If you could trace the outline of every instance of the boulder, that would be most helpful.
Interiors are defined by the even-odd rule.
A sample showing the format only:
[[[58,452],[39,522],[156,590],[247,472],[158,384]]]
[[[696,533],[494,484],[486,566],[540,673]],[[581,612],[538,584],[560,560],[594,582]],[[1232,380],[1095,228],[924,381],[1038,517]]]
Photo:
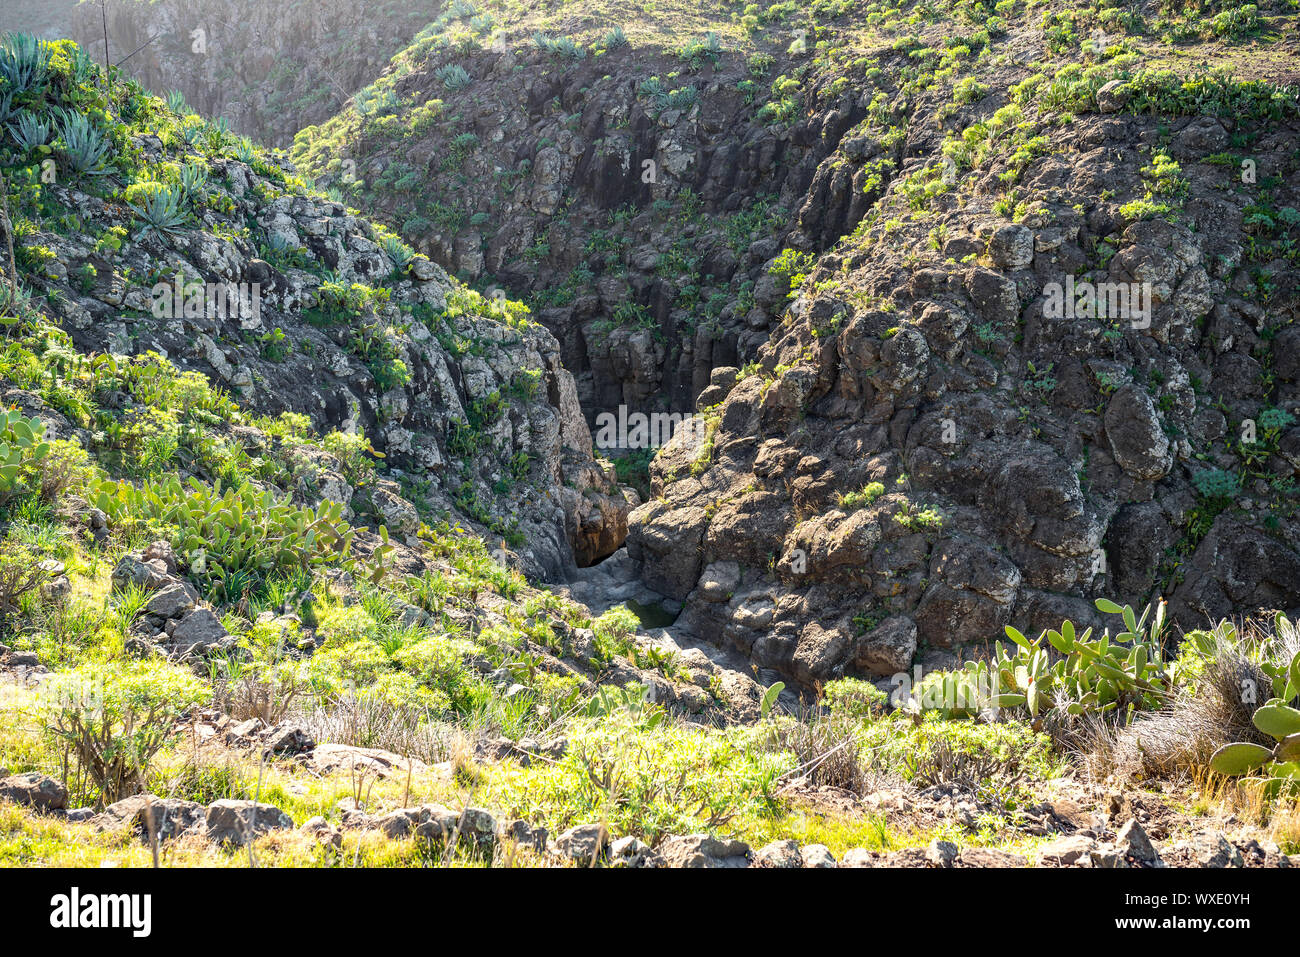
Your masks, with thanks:
[[[41,811],[51,811],[62,810],[67,807],[68,795],[66,787],[57,780],[49,776],[35,772],[30,772],[11,776],[0,779],[0,801],[7,801]]]
[[[1082,835],[1063,836],[1040,847],[1039,863],[1045,865],[1067,866],[1090,860],[1090,856],[1097,846],[1095,839]]]
[[[855,666],[867,675],[883,677],[905,672],[910,668],[917,649],[917,627],[914,621],[907,616],[898,615],[889,617],[855,641],[853,654]]]
[[[590,865],[602,856],[610,841],[610,834],[603,824],[583,824],[571,828],[560,834],[556,839],[556,847],[560,854],[583,865]]]
[[[683,868],[740,868],[749,866],[749,846],[742,841],[719,839],[703,834],[667,837],[659,849],[667,866]]]
[[[754,867],[773,868],[798,868],[804,866],[798,842],[790,839],[772,841],[754,853],[753,863]]]
[[[202,830],[206,825],[207,809],[199,803],[175,798],[161,798],[150,795],[135,795],[110,805],[94,818],[94,823],[101,831],[128,827],[147,842],[151,818],[154,832],[159,840],[173,839],[183,834]]]
[[[246,800],[221,799],[208,806],[206,814],[207,838],[215,843],[243,845],[265,834],[278,830],[289,830],[293,828],[293,821],[287,814],[273,805]]]
[[[1116,851],[1131,863],[1147,867],[1164,867],[1163,861],[1144,830],[1135,818],[1131,818],[1119,829],[1115,843]]]

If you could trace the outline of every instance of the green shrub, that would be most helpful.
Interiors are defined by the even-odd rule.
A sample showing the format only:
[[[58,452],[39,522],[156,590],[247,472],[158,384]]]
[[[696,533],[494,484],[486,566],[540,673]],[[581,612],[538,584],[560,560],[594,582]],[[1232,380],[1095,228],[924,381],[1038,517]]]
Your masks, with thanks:
[[[42,691],[45,706],[44,731],[73,755],[79,769],[100,792],[102,803],[110,803],[139,791],[154,756],[173,737],[176,721],[186,710],[208,698],[208,688],[187,672],[157,661],[124,662],[87,664],[55,676]]]
[[[115,523],[142,522],[171,534],[172,545],[188,562],[188,574],[211,594],[233,599],[258,586],[273,572],[286,573],[343,561],[349,552],[353,531],[341,518],[342,504],[326,502],[316,507],[297,506],[268,490],[260,492],[248,485],[222,490],[220,480],[212,488],[192,478],[185,486],[174,476],[164,481],[151,481],[138,488],[126,482],[102,481],[94,488],[90,499]]]
[[[874,718],[883,715],[889,696],[873,684],[865,680],[850,678],[844,678],[828,682],[823,689],[823,701],[833,714],[865,719]]]

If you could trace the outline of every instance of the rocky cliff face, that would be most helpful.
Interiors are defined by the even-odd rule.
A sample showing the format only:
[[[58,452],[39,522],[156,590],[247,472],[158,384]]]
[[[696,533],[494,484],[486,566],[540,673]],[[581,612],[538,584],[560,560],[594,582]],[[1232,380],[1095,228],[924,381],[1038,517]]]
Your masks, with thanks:
[[[689,61],[664,46],[616,46],[582,58],[556,53],[528,40],[497,44],[453,42],[459,21],[444,17],[338,118],[298,135],[293,157],[321,183],[360,197],[437,262],[468,281],[528,297],[539,317],[557,336],[589,417],[624,406],[633,411],[689,410],[715,367],[751,360],[779,318],[786,296],[767,272],[785,246],[815,254],[855,226],[877,196],[870,170],[897,160],[896,149],[852,132],[868,110],[851,91],[807,98],[815,107],[792,124],[773,123],[753,92],[798,59],[779,51],[757,62],[731,52]]]
[[[287,165],[236,140],[240,159],[212,149],[229,136],[191,117],[192,142],[139,135],[125,148],[160,176],[161,195],[179,200],[174,219],[160,211],[155,228],[134,229],[140,215],[155,216],[145,188],[136,193],[138,209],[56,181],[47,187],[48,202],[77,214],[70,227],[58,229],[45,221],[24,236],[19,252],[41,264],[32,281],[80,350],[141,356],[153,353],[210,376],[256,413],[306,415],[320,432],[363,433],[385,457],[392,474],[355,498],[336,463],[323,462],[314,483],[329,482],[344,504],[368,514],[400,538],[414,535],[421,520],[444,517],[472,523],[506,552],[516,552],[529,573],[553,580],[614,550],[622,542],[628,505],[605,465],[592,459],[592,440],[555,339],[516,303],[486,300],[354,213],[305,188]],[[189,185],[163,185],[173,176]]]
[[[391,56],[405,46],[433,13],[397,0],[313,0],[309,3],[261,3],[248,0],[111,0],[107,5],[109,59],[154,92],[179,91],[191,107],[207,117],[224,117],[236,131],[268,145],[287,146],[297,130],[335,114],[351,95],[381,71]],[[68,22],[58,35],[70,36],[101,63],[104,55],[104,17],[98,4],[83,4],[66,13]]]
[[[1081,103],[1069,123],[1044,109],[971,171],[938,163],[938,133],[918,123],[909,128],[905,163],[864,230],[821,258],[751,375],[723,376],[725,400],[705,410],[712,430],[707,447],[674,442],[652,463],[656,497],[632,514],[629,548],[649,585],[687,604],[679,627],[740,647],[757,663],[811,685],[844,674],[885,675],[908,668],[915,655],[997,637],[1007,623],[1035,632],[1067,618],[1094,624],[1093,596],[1140,603],[1165,597],[1182,623],[1300,604],[1295,482],[1300,464],[1297,262],[1272,243],[1288,245],[1296,220],[1296,106],[1289,99],[1284,118],[1131,116],[1117,111],[1140,87],[1114,85]],[[997,96],[950,117],[956,130],[987,120],[1006,100]],[[1104,301],[1115,289],[1150,295],[1149,312],[1119,308]],[[1242,184],[1244,155],[1273,176],[1264,195]],[[1014,209],[998,195],[1007,181],[1024,203]],[[1282,228],[1250,225],[1263,207]]]
[[[488,294],[525,294],[558,343],[542,364],[574,373],[574,389],[548,377],[549,402],[565,415],[696,407],[702,427],[670,443],[653,465],[654,497],[631,515],[628,549],[645,585],[684,607],[680,632],[738,648],[756,664],[809,685],[842,674],[888,675],[927,655],[998,637],[1002,627],[1096,621],[1090,599],[1104,595],[1138,603],[1165,597],[1179,622],[1298,606],[1294,487],[1300,451],[1296,377],[1296,96],[1286,40],[1256,61],[1269,83],[1143,72],[1140,55],[1163,56],[1164,40],[1100,14],[1093,25],[1125,34],[1077,54],[1076,32],[1092,20],[1008,13],[960,36],[949,23],[879,23],[880,12],[818,8],[793,44],[794,14],[764,11],[765,28],[675,44],[598,31],[575,13],[573,38],[492,23],[462,4],[443,13],[338,115],[298,133],[292,155],[338,201],[358,202],[378,212],[432,260]],[[564,519],[583,563],[610,553],[622,538],[621,502],[584,470]],[[439,468],[375,396],[358,403],[416,471]],[[1218,18],[1205,34],[1243,41],[1262,26]],[[293,209],[281,246],[319,245]],[[437,369],[410,358],[416,381],[438,382]]]

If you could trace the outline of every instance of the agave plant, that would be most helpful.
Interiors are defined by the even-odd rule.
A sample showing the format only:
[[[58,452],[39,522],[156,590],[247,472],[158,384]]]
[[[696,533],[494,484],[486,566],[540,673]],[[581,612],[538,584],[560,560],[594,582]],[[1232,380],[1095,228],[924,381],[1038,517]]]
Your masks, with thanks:
[[[389,235],[384,238],[383,247],[389,258],[393,261],[395,270],[400,273],[404,272],[414,258],[415,254],[413,249],[407,245],[397,236]]]
[[[70,67],[70,78],[73,84],[78,86],[87,85],[97,81],[100,73],[98,65],[92,57],[79,47],[75,47],[68,56]]]
[[[444,64],[435,71],[435,78],[439,80],[448,91],[456,91],[466,88],[472,83],[472,79],[466,70],[457,64]]]
[[[207,183],[207,172],[200,166],[187,162],[180,169],[180,184],[186,196],[192,199],[201,197]]]
[[[252,165],[256,158],[256,150],[251,141],[246,138],[240,138],[233,144],[233,152],[236,158],[246,165]]]
[[[131,208],[145,223],[141,232],[146,235],[152,234],[160,237],[176,235],[185,224],[186,216],[182,206],[182,193],[170,187],[163,186],[145,195],[140,205],[131,204]]]
[[[94,175],[103,175],[111,171],[103,165],[111,149],[111,143],[93,124],[86,116],[62,110],[60,135],[63,145],[63,155],[70,168],[79,174]]]
[[[6,81],[7,88],[13,93],[21,94],[39,87],[48,77],[52,47],[48,42],[28,34],[8,33],[0,42],[0,77]]]
[[[165,99],[169,110],[173,113],[179,116],[183,116],[188,115],[191,111],[186,102],[183,91],[173,89],[167,92]]]
[[[31,113],[25,111],[17,118],[16,122],[9,126],[9,130],[22,152],[28,152],[47,143],[51,132],[51,124],[48,119],[38,117]]]

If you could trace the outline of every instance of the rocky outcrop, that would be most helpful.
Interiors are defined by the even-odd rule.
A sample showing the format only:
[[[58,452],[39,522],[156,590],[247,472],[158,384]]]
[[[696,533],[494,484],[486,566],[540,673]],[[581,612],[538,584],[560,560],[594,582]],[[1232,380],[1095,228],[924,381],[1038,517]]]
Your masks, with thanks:
[[[1115,207],[1143,183],[1139,146],[1154,137],[1154,120],[1090,116],[1064,130],[1035,127],[1070,163],[1049,154],[1020,174],[1046,198],[1013,224],[997,219],[989,180],[968,179],[960,205],[941,198],[927,222],[940,222],[943,236],[894,220],[887,244],[879,226],[825,254],[749,376],[715,394],[709,447],[685,451],[670,443],[651,466],[654,497],[631,514],[628,550],[647,586],[685,604],[678,628],[729,647],[805,686],[850,674],[878,677],[907,670],[920,648],[960,655],[963,645],[997,639],[1008,623],[1032,633],[1071,617],[1082,627],[1104,627],[1091,602],[1101,596],[1138,604],[1163,595],[1175,620],[1189,627],[1218,617],[1300,608],[1300,534],[1291,490],[1300,476],[1285,444],[1300,413],[1300,378],[1285,349],[1295,302],[1295,266],[1276,261],[1268,267],[1283,294],[1261,312],[1237,254],[1242,200],[1228,198],[1189,132],[1220,120],[1172,120],[1174,151],[1188,180],[1188,197],[1177,220],[1125,217]],[[1128,311],[1097,314],[1077,298],[1063,311],[1056,300],[1086,281],[1089,289],[1133,291]],[[1105,177],[1113,200],[1049,185]],[[1270,438],[1243,451],[1239,440],[1264,415],[1274,426]],[[1274,133],[1271,150],[1285,150],[1300,134],[1290,121]],[[878,222],[906,204],[891,191],[882,201]],[[1206,480],[1216,468],[1225,491]],[[1249,451],[1262,466],[1242,466]],[[1281,202],[1300,203],[1293,188]]]
[[[319,451],[306,453],[293,477],[305,499],[335,499],[370,524],[387,526],[399,539],[414,535],[424,513],[459,514],[512,553],[530,574],[554,580],[609,553],[622,543],[630,504],[607,466],[594,461],[592,440],[555,338],[516,306],[503,306],[464,288],[423,257],[402,263],[369,222],[318,195],[287,189],[289,173],[262,160],[216,156],[208,160],[202,221],[168,235],[139,233],[115,250],[96,245],[94,236],[115,226],[132,226],[130,213],[71,187],[53,183],[51,193],[83,214],[86,233],[34,235],[57,257],[36,281],[80,350],[142,356],[154,353],[212,377],[256,414],[306,414],[320,432],[364,433],[397,472],[358,491],[344,476],[344,463]],[[145,136],[136,144],[150,164],[179,159],[156,138]],[[232,437],[254,456],[278,440],[247,427]],[[230,221],[254,225],[248,238],[226,229]],[[407,472],[419,477],[415,493],[396,481]]]
[[[888,179],[900,145],[885,145],[863,125],[869,101],[826,80],[801,91],[796,121],[773,123],[753,91],[800,67],[800,57],[778,51],[763,72],[732,50],[706,64],[684,65],[674,49],[644,43],[612,48],[596,56],[562,58],[538,48],[526,32],[510,32],[503,42],[473,46],[448,41],[467,25],[451,11],[428,29],[439,42],[412,47],[409,60],[376,80],[375,90],[392,92],[394,116],[417,131],[399,144],[378,131],[384,122],[352,106],[326,124],[304,130],[294,144],[294,158],[324,184],[355,190],[435,261],[457,275],[486,279],[533,302],[540,321],[555,333],[589,420],[623,406],[634,412],[689,411],[714,369],[750,360],[781,318],[789,285],[768,273],[785,246],[817,253],[854,228],[881,192],[872,171]],[[341,142],[356,142],[355,171],[337,160]],[[466,191],[465,178],[496,183],[497,190]],[[463,82],[446,83],[447,70],[464,70]]]

